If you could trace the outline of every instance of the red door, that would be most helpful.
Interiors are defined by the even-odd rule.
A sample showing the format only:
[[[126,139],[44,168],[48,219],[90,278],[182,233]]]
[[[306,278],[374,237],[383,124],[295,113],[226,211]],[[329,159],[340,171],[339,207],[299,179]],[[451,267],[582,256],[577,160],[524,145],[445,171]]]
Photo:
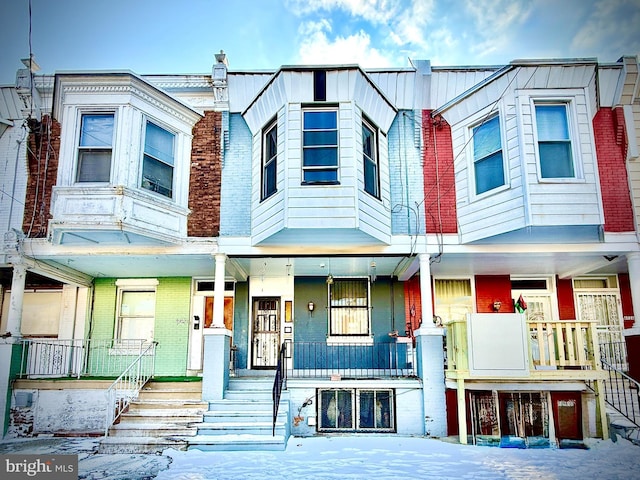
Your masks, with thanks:
[[[552,407],[557,439],[583,440],[582,423],[581,398],[580,392],[551,392]]]

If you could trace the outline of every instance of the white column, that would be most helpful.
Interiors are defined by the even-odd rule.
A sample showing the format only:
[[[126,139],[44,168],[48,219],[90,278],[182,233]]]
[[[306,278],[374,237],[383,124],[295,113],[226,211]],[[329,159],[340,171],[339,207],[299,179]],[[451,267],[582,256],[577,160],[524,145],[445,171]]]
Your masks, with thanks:
[[[430,264],[430,256],[427,254],[419,254],[420,276],[421,306],[421,328],[426,328],[433,327],[433,307],[431,283]]]
[[[635,320],[634,327],[633,325],[634,330],[640,330],[640,253],[634,252],[626,255],[627,260],[631,294],[632,298],[632,302]]]
[[[215,275],[214,298],[213,317],[212,328],[225,328],[224,321],[224,302],[225,280],[225,273],[226,255],[222,254],[215,254]]]
[[[21,324],[23,308],[24,291],[27,269],[25,265],[20,263],[14,263],[10,296],[7,324],[6,330],[11,333],[14,337],[21,335]]]

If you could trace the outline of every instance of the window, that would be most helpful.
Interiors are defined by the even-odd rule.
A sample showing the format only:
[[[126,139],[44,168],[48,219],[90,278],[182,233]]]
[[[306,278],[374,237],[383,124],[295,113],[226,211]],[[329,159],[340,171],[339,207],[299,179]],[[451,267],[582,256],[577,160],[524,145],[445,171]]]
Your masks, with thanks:
[[[114,121],[114,114],[83,114],[81,118],[80,141],[79,139],[77,182],[109,182],[110,178]]]
[[[153,340],[154,334],[155,312],[155,289],[133,290],[123,289],[119,291],[118,307],[117,338],[122,340],[133,339],[143,339],[149,342]]]
[[[262,176],[261,199],[263,200],[274,194],[277,190],[277,126],[274,120],[263,132],[262,171]]]
[[[314,86],[314,101],[326,101],[326,70],[316,70],[313,72]]]
[[[492,118],[473,128],[473,153],[475,184],[475,188],[476,194],[481,194],[505,184],[503,155],[502,152],[499,115]]]
[[[338,143],[337,110],[308,110],[303,112],[303,183],[310,184],[335,184],[338,180]]]
[[[334,279],[329,286],[330,305],[329,318],[330,325],[329,330],[329,336],[362,336],[369,335],[370,331],[369,326],[369,284],[368,279]]]
[[[394,431],[394,390],[331,389],[318,391],[319,419],[319,431],[382,431],[387,432]]]
[[[471,283],[469,279],[436,279],[434,282],[434,313],[439,322],[445,322],[465,320],[468,313],[473,313],[473,300],[471,287]]]
[[[362,127],[363,160],[364,168],[364,188],[366,192],[377,198],[380,196],[379,189],[379,170],[377,146],[377,133],[370,123],[363,120]]]
[[[538,138],[538,148],[541,178],[575,178],[575,173],[569,129],[566,104],[543,104],[537,103],[535,107],[536,122]]]
[[[142,188],[155,192],[172,199],[173,193],[174,147],[174,139],[175,135],[147,120],[146,125],[144,148],[142,179]]]

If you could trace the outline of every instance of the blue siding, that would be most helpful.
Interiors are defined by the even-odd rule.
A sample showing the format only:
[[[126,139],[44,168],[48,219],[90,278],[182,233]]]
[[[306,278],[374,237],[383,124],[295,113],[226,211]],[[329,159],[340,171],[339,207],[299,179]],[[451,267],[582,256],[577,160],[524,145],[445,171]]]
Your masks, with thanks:
[[[228,148],[224,151],[223,162],[221,191],[220,236],[251,236],[251,200],[252,186],[251,181],[252,151],[252,135],[246,123],[240,114],[229,114],[229,137]]]

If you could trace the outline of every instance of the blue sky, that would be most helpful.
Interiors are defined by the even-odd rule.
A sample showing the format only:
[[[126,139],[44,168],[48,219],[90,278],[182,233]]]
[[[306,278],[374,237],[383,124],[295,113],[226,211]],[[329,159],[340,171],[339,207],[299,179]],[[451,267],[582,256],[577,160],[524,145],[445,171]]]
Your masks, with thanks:
[[[31,38],[29,34],[29,0],[3,0],[0,9],[0,34],[2,38],[2,54],[0,58],[0,84],[13,84],[21,59],[29,56],[29,44],[42,73],[62,71],[127,69],[140,74],[165,73],[209,73],[214,60],[213,55],[222,49],[227,53],[231,70],[275,69],[282,65],[356,63],[364,67],[409,66],[409,60],[428,59],[434,65],[501,65],[518,58],[556,58],[595,57],[602,62],[613,62],[623,55],[640,55],[640,0],[181,0],[31,0]]]

